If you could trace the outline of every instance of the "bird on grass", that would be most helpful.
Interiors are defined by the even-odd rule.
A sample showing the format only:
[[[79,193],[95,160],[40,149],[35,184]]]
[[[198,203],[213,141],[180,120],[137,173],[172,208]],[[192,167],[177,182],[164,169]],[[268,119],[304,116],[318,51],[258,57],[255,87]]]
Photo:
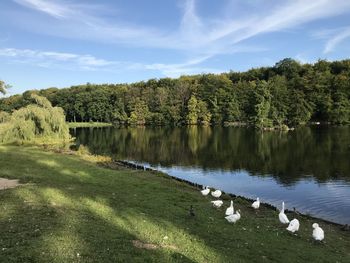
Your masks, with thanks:
[[[284,212],[285,208],[284,202],[282,202],[282,209],[279,214],[279,221],[283,224],[288,224],[290,222],[288,218]]]
[[[256,199],[257,200],[252,203],[252,207],[255,209],[259,209],[260,205],[260,202],[259,197]]]
[[[225,217],[226,220],[230,223],[236,223],[241,218],[240,209],[238,209],[235,214],[231,214],[231,215]]]
[[[211,192],[211,195],[216,198],[219,198],[221,196],[222,192],[219,190],[215,190],[217,191]]]
[[[196,216],[195,215],[194,210],[192,205],[191,204],[189,211],[189,215],[192,217]]]
[[[342,226],[341,229],[341,230],[346,231],[350,231],[350,226],[347,224],[346,224]]]
[[[312,235],[314,239],[314,240],[318,241],[322,241],[324,238],[324,232],[322,228],[316,223],[315,223],[311,226],[313,227],[313,231]]]
[[[230,205],[226,210],[225,215],[228,216],[234,214],[233,200],[232,202],[232,199]]]
[[[223,205],[223,201],[221,200],[214,200],[216,201],[211,201],[211,203],[212,203],[214,207],[219,208]]]
[[[203,196],[207,196],[210,192],[210,190],[208,186],[206,186],[202,191],[201,189],[201,193]]]
[[[287,228],[286,228],[289,232],[294,233],[298,231],[300,226],[299,220],[298,219],[295,219],[291,220]]]

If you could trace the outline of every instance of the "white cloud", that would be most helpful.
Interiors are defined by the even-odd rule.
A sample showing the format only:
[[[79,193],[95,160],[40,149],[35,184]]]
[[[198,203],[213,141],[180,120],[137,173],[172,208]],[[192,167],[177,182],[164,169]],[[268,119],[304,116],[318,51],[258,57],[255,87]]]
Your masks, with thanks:
[[[60,20],[59,25],[47,25],[46,33],[75,38],[79,38],[116,43],[130,44],[139,46],[183,50],[189,52],[194,52],[198,54],[217,53],[225,53],[225,50],[242,41],[260,34],[287,29],[315,20],[340,14],[349,11],[350,1],[346,0],[318,0],[310,1],[298,0],[278,1],[271,10],[264,9],[260,12],[256,12],[243,18],[236,19],[232,17],[220,17],[219,13],[216,19],[202,19],[196,12],[196,4],[201,3],[194,0],[186,0],[182,6],[183,13],[178,29],[168,32],[163,29],[146,26],[132,25],[119,22],[110,22],[103,18],[103,14],[92,14],[85,10],[89,9],[87,4],[78,11],[71,1],[69,5],[61,0],[50,1],[38,0],[13,0],[21,4],[45,13]],[[46,31],[41,26],[39,30]]]
[[[108,61],[103,59],[99,59],[91,55],[81,55],[68,53],[45,51],[26,49],[5,48],[0,50],[0,57],[7,57],[14,58],[15,61],[41,67],[63,67],[68,66],[68,69],[90,70],[94,70],[98,69],[102,70],[109,67],[119,65],[120,62],[112,61]]]
[[[50,68],[58,68],[68,70],[95,71],[109,71],[111,72],[127,70],[136,71],[157,71],[168,77],[177,77],[183,74],[189,74],[209,72],[221,72],[223,71],[213,68],[199,67],[198,64],[207,59],[206,57],[200,57],[186,61],[185,63],[173,64],[165,64],[159,63],[147,64],[124,61],[115,61],[98,58],[88,54],[83,55],[70,53],[25,49],[5,48],[0,50],[0,57],[11,58],[11,62],[15,62],[39,67]]]
[[[241,52],[257,52],[265,49],[257,47],[242,47],[243,41],[262,34],[290,29],[312,21],[342,14],[350,11],[350,0],[315,0],[311,1],[299,0],[271,1],[271,8],[258,8],[265,6],[265,1],[257,1],[254,9],[243,16],[238,17],[230,14],[230,10],[225,10],[225,15],[219,14],[209,19],[201,17],[197,12],[196,8],[200,1],[192,0],[182,1],[182,13],[178,23],[178,28],[170,31],[160,27],[142,26],[121,21],[106,19],[104,13],[108,8],[96,8],[90,4],[79,4],[75,1],[53,0],[49,1],[39,0],[12,0],[17,3],[48,15],[55,19],[49,23],[43,22],[42,17],[32,17],[32,19],[18,20],[25,26],[40,33],[44,33],[57,36],[94,41],[100,41],[114,44],[150,48],[160,48],[180,51],[188,59],[182,63],[155,63],[151,64],[127,63],[131,68],[140,65],[147,70],[160,70],[163,74],[190,73],[207,67],[197,67],[211,58],[220,54],[227,54]],[[79,68],[111,68],[122,62],[117,62],[101,60],[88,55],[86,56],[66,59],[74,61],[76,65],[83,65]],[[350,33],[344,32],[329,41],[325,50],[329,52],[341,41],[347,37]],[[52,54],[46,56],[57,61],[62,59],[63,55]],[[227,8],[239,8],[239,1],[231,1]]]
[[[334,35],[329,38],[327,42],[323,51],[324,55],[325,54],[332,52],[336,47],[336,46],[346,39],[350,37],[350,27],[346,28],[341,30],[341,31]]]
[[[56,4],[56,3],[52,1],[34,0],[13,0],[16,2],[20,4],[40,11],[48,14],[57,18],[64,18],[66,17],[75,14],[70,9],[61,4]]]

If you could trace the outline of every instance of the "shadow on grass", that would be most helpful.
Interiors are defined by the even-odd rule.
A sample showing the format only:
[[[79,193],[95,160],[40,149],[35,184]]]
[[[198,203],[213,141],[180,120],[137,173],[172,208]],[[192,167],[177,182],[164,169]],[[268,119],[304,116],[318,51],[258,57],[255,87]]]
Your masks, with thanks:
[[[28,148],[15,148],[5,153],[0,147],[0,177],[17,178],[29,184],[16,189],[0,192],[1,203],[0,232],[0,261],[7,262],[223,262],[272,260],[277,261],[286,257],[293,261],[305,261],[308,257],[315,260],[334,259],[343,259],[350,256],[346,249],[350,242],[349,237],[345,235],[341,236],[332,229],[326,229],[330,238],[335,240],[341,237],[344,241],[332,242],[323,246],[314,246],[310,241],[310,234],[307,229],[302,229],[297,238],[285,232],[283,228],[276,227],[275,216],[276,212],[262,209],[258,217],[248,209],[245,201],[237,200],[234,205],[244,211],[242,221],[235,225],[228,225],[223,218],[224,209],[217,211],[210,207],[208,198],[203,198],[189,186],[152,173],[127,170],[114,171],[101,168],[73,157],[38,151]],[[154,244],[159,248],[150,250],[134,247],[132,240]],[[189,205],[195,205],[196,217],[191,219],[188,215]],[[16,160],[17,166],[12,165]]]
[[[170,261],[189,262],[195,262],[180,252],[176,246],[168,244],[166,240],[157,240],[154,236],[161,226],[149,219],[146,214],[132,208],[132,203],[138,200],[128,200],[131,193],[128,189],[128,185],[114,185],[116,180],[111,184],[109,179],[103,175],[103,169],[94,167],[96,174],[92,174],[75,166],[77,160],[70,160],[62,163],[49,153],[46,160],[41,153],[22,154],[24,152],[7,155],[7,161],[11,161],[13,156],[19,162],[15,168],[12,164],[3,165],[6,159],[2,157],[2,169],[0,176],[5,176],[11,178],[18,178],[25,183],[30,183],[12,191],[0,192],[1,200],[3,204],[0,221],[1,236],[0,243],[0,262],[66,262],[70,261],[93,262],[124,262],[132,260],[134,262],[166,262]],[[133,244],[133,240],[144,242],[154,242],[159,248],[149,250],[137,248]]]

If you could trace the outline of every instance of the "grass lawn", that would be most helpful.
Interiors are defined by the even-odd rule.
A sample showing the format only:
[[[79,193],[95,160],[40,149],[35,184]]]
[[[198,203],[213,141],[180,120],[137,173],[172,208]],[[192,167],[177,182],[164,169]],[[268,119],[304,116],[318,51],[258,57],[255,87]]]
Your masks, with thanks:
[[[69,129],[70,128],[78,128],[95,127],[108,127],[113,125],[111,123],[97,122],[68,122]]]
[[[323,244],[314,243],[311,238],[313,220],[301,216],[297,216],[301,223],[301,227],[297,236],[288,233],[278,220],[278,212],[263,206],[256,214],[250,207],[250,203],[240,198],[233,200],[235,208],[241,208],[243,218],[236,224],[228,224],[224,218],[224,212],[230,201],[229,196],[223,197],[225,208],[215,209],[210,206],[211,197],[204,197],[193,187],[157,173],[123,169],[113,170],[96,165],[93,161],[83,160],[80,156],[54,153],[31,147],[0,146],[0,177],[20,180],[21,186],[0,191],[0,262],[169,262],[350,262],[350,232],[341,231],[338,226],[318,222],[325,231],[326,240]],[[188,212],[190,205],[194,206],[196,215],[193,219]],[[290,220],[295,215],[289,214]]]

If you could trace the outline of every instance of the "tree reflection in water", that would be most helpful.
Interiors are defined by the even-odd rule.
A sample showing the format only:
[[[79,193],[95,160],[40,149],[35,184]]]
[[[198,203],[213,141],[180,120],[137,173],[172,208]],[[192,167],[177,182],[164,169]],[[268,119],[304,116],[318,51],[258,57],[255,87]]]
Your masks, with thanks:
[[[306,177],[312,177],[319,182],[324,182],[335,179],[350,181],[350,127],[304,127],[288,132],[263,132],[248,128],[222,127],[204,127],[191,126],[187,127],[168,127],[86,128],[70,130],[77,139],[77,142],[88,146],[93,153],[110,155],[117,159],[128,159],[166,167],[176,166],[189,167],[198,167],[204,170],[213,169],[229,171],[245,170],[254,176],[273,176],[280,184],[291,185]]]

